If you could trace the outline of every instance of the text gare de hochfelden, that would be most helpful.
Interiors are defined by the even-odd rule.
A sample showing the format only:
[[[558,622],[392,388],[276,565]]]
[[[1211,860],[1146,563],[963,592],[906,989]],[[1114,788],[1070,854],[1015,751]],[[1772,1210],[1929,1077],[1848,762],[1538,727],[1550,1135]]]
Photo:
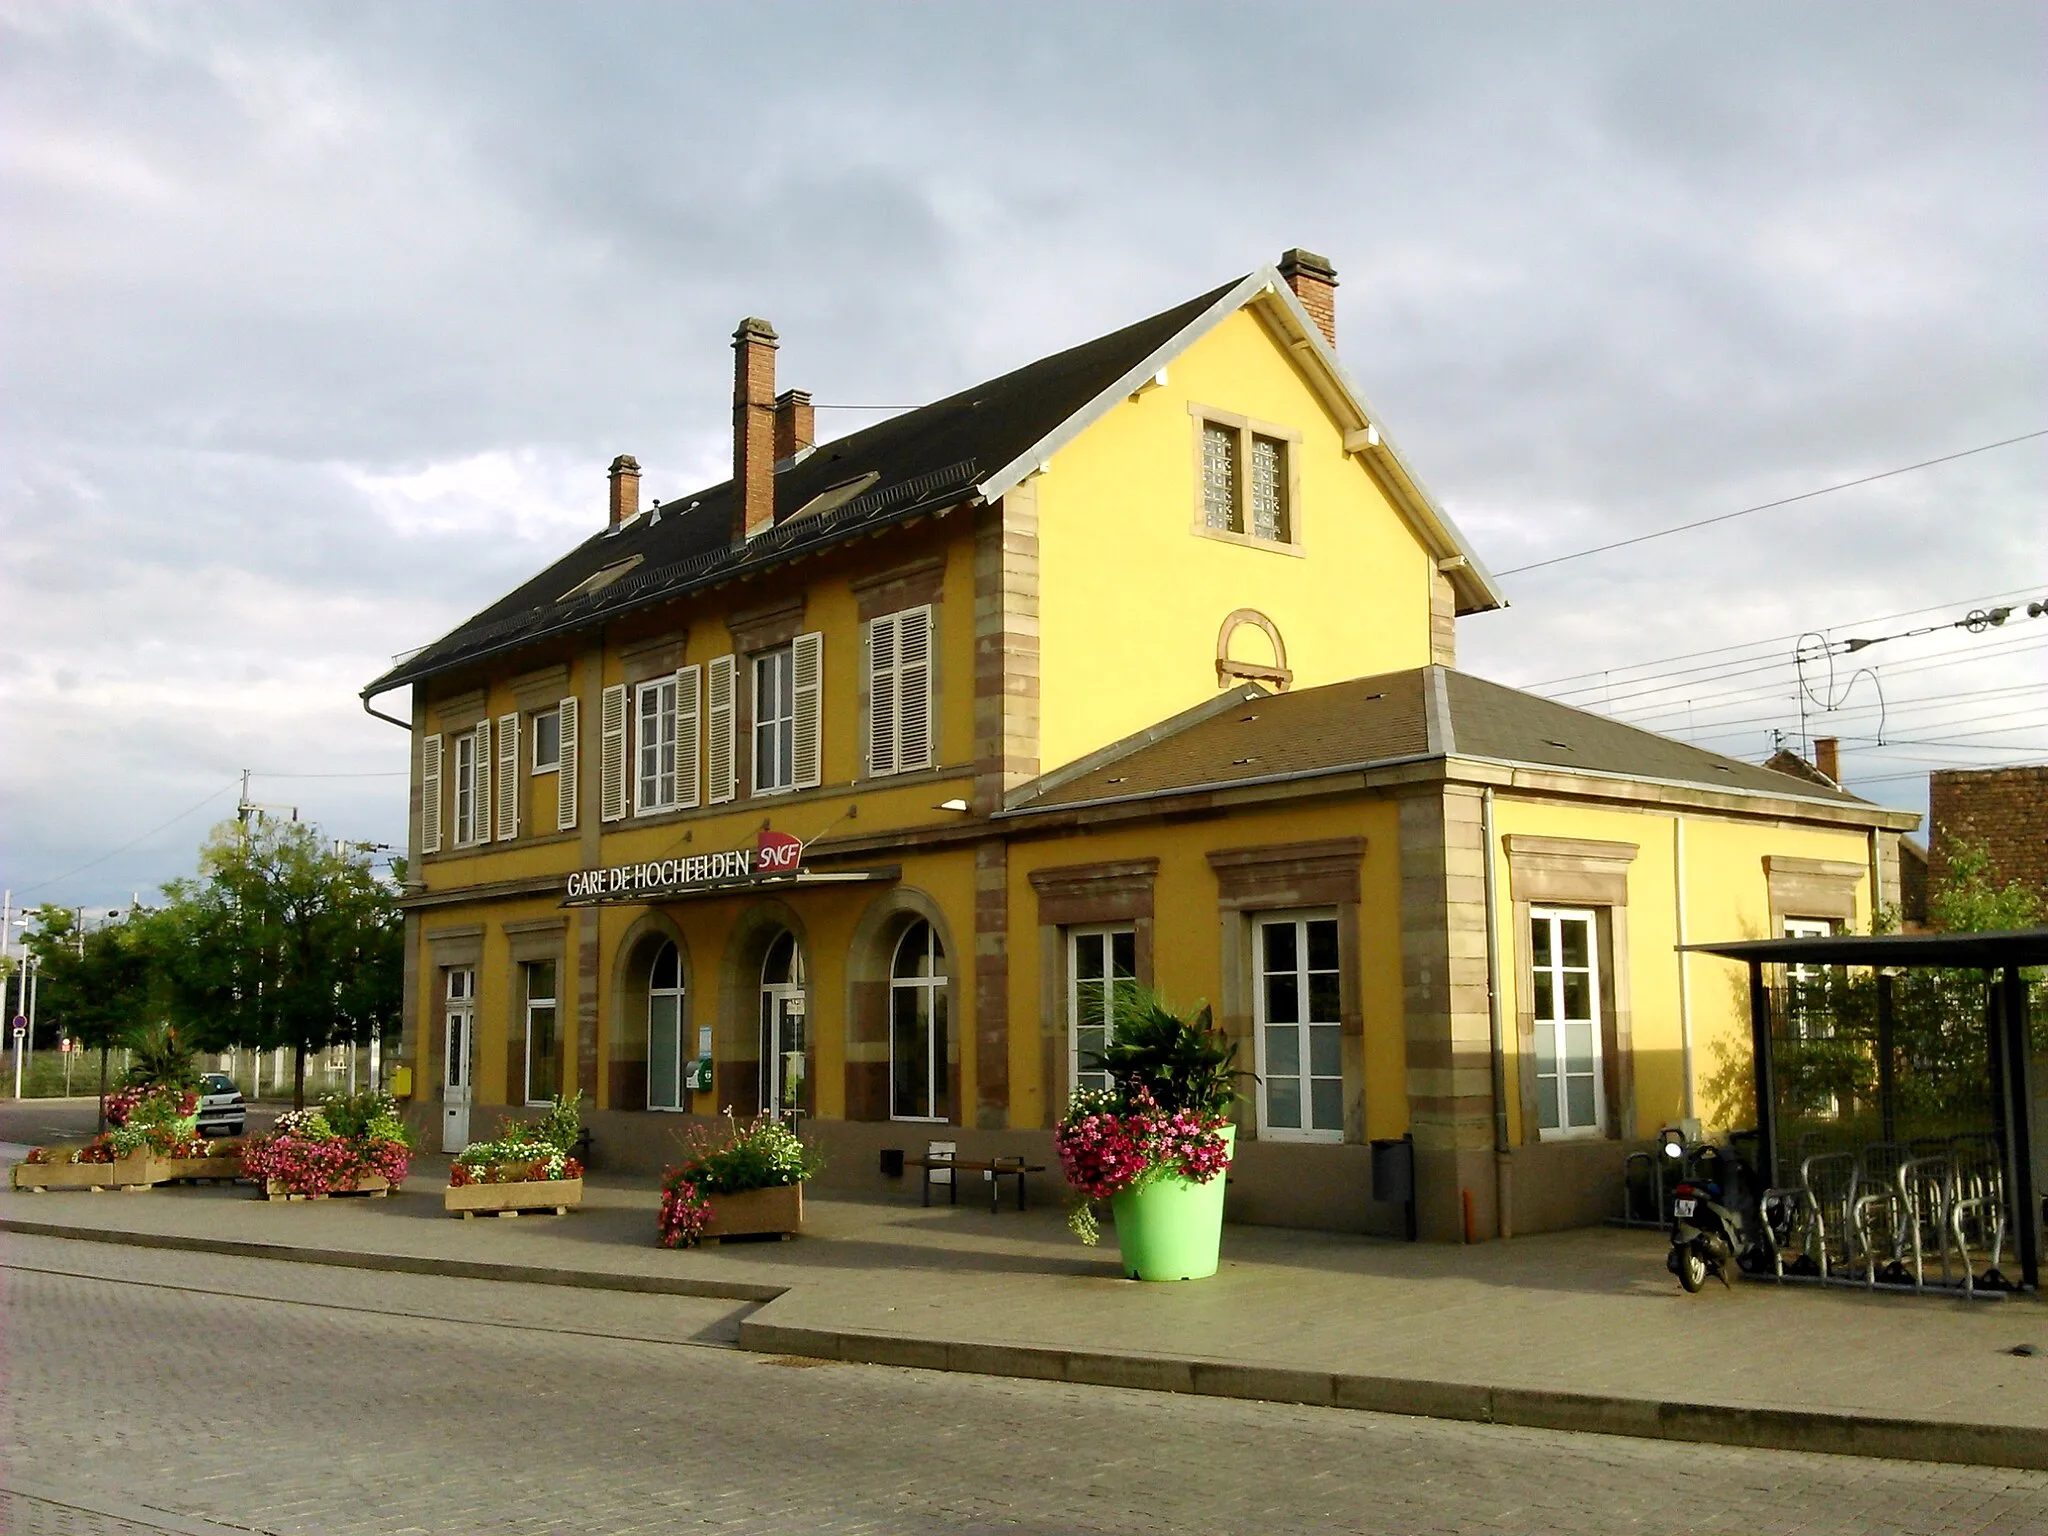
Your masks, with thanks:
[[[677,889],[681,887],[745,880],[760,876],[792,873],[799,865],[794,849],[739,848],[710,853],[574,872],[567,877],[565,895],[572,899]]]

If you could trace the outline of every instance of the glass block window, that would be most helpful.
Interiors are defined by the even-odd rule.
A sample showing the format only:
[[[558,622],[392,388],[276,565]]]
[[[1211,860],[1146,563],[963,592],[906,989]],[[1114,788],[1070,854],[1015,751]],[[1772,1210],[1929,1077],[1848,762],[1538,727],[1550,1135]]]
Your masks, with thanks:
[[[1249,531],[1256,537],[1280,541],[1288,539],[1286,490],[1285,445],[1277,439],[1254,435],[1251,440],[1250,510],[1252,526]]]
[[[1237,526],[1238,435],[1232,428],[1206,423],[1203,428],[1203,498],[1205,522],[1211,529],[1234,530]]]

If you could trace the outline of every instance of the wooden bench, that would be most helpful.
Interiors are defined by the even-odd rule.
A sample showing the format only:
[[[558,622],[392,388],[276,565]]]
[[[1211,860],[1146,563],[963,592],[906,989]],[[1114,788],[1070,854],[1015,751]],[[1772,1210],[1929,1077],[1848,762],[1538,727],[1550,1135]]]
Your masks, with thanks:
[[[999,1156],[988,1160],[963,1159],[958,1156],[955,1143],[930,1143],[923,1158],[906,1158],[906,1165],[923,1169],[922,1204],[929,1207],[934,1184],[948,1188],[950,1202],[957,1205],[958,1172],[980,1172],[989,1186],[992,1214],[999,1210],[1001,1182],[1008,1177],[1016,1180],[1017,1210],[1026,1209],[1026,1174],[1046,1172],[1046,1165],[1031,1165],[1021,1156]]]

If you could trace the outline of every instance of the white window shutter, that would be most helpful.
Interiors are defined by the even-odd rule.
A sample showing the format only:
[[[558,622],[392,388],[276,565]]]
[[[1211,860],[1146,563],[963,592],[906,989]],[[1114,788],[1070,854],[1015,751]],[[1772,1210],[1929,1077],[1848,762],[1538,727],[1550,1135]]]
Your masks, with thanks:
[[[682,808],[694,808],[700,804],[701,711],[701,667],[693,664],[679,669],[676,675],[676,722],[675,737],[677,792],[677,805]]]
[[[896,695],[898,711],[896,735],[897,769],[902,772],[929,767],[933,761],[932,688],[932,607],[924,606],[898,614]]]
[[[578,776],[579,770],[578,725],[579,700],[573,696],[560,700],[558,707],[559,766],[557,772],[557,830],[571,830],[576,826],[578,813]]]
[[[706,675],[706,800],[712,804],[726,803],[735,798],[737,785],[736,764],[736,656],[730,654],[714,658],[708,663]]]
[[[420,791],[420,854],[438,853],[442,845],[443,785],[443,736],[437,733],[423,737],[421,745]]]
[[[518,829],[519,751],[519,716],[516,712],[499,716],[497,738],[497,776],[496,833],[498,840],[510,840],[516,837]]]
[[[473,811],[474,821],[472,840],[477,845],[488,843],[492,836],[492,730],[490,718],[484,718],[475,728]]]
[[[627,814],[627,779],[628,763],[626,746],[628,689],[623,685],[612,685],[603,690],[601,702],[600,781],[600,817],[603,822],[622,820]]]
[[[812,632],[796,636],[792,643],[792,699],[794,718],[792,735],[793,789],[817,788],[821,782],[822,756],[822,633]]]
[[[876,618],[871,624],[869,634],[869,774],[883,776],[897,772],[897,683],[899,615],[891,614]]]

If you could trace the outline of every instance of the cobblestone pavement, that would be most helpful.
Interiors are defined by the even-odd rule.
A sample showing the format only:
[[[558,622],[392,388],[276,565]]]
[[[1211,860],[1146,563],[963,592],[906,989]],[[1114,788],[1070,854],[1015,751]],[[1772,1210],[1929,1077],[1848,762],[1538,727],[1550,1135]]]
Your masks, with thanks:
[[[221,1529],[282,1533],[671,1532],[1465,1531],[2030,1532],[2048,1528],[2048,1474],[1739,1450],[758,1356],[727,1347],[733,1304],[380,1274],[13,1236],[0,1258],[0,1318],[8,1371],[0,1530],[100,1536]]]

